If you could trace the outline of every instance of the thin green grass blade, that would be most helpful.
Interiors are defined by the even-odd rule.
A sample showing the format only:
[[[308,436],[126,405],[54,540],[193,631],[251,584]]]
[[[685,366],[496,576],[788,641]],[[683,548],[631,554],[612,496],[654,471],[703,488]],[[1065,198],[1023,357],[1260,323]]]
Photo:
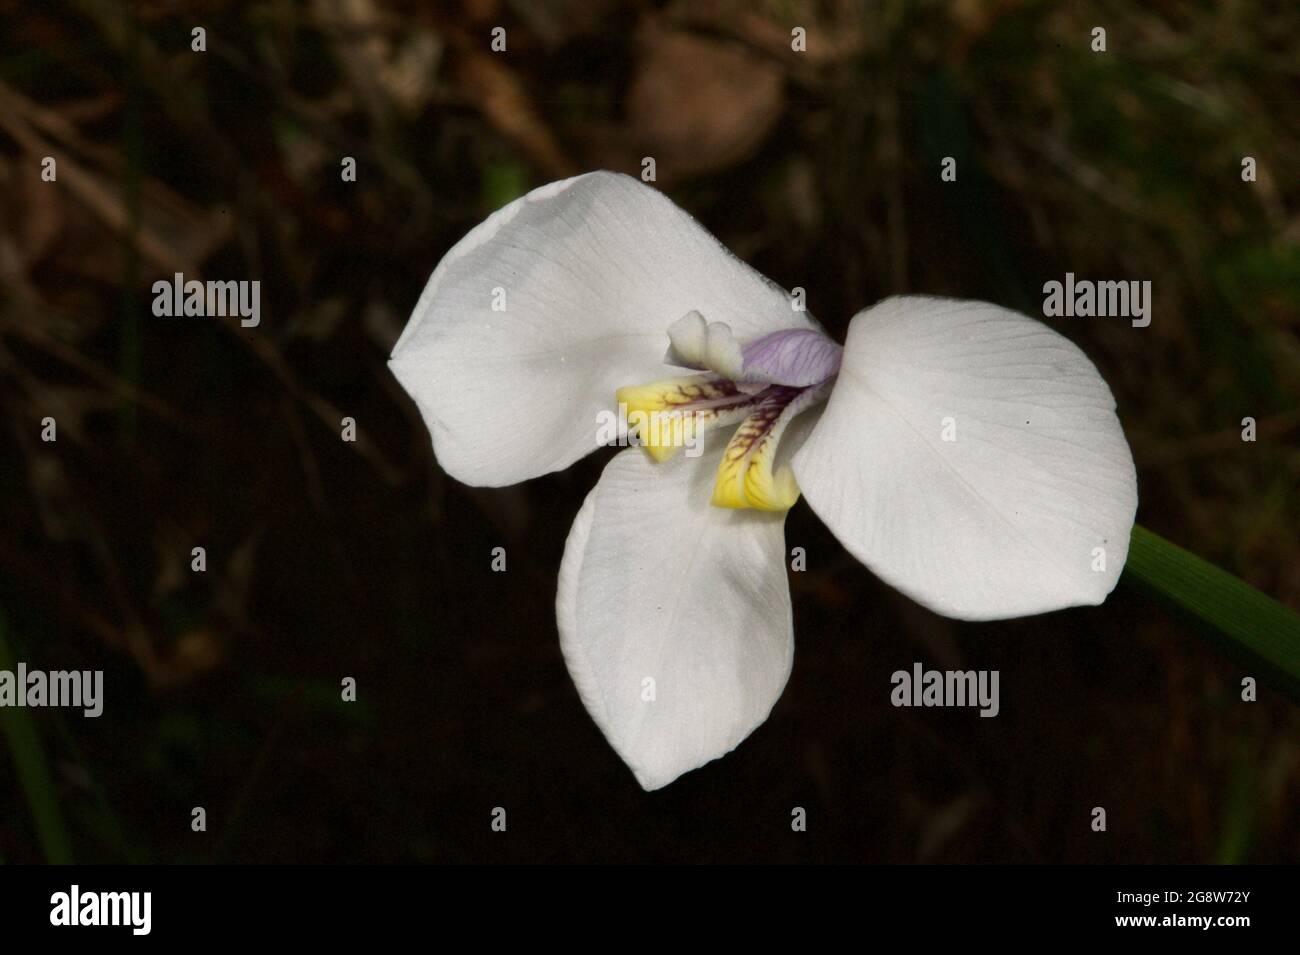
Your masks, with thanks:
[[[1294,696],[1300,697],[1300,615],[1225,571],[1140,526],[1134,527],[1123,578],[1161,596],[1204,626],[1224,649],[1246,665],[1262,664]]]
[[[0,726],[12,753],[18,778],[31,811],[38,839],[47,862],[54,864],[67,864],[72,862],[71,840],[57,801],[55,788],[47,759],[41,745],[34,721],[25,708],[0,707]],[[16,671],[16,660],[9,643],[5,617],[0,613],[0,669]]]

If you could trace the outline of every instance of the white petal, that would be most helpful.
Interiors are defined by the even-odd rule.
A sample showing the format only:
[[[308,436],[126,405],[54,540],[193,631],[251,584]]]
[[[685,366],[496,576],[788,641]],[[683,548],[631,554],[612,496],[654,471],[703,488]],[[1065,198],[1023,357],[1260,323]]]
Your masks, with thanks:
[[[615,456],[581,509],[568,539],[559,577],[557,617],[564,657],[584,704],[605,736],[647,791],[658,788],[731,750],[765,720],[790,675],[793,650],[792,614],[784,560],[784,514],[710,508],[711,487],[725,435],[710,441],[710,450],[694,460],[682,455],[659,465],[637,448]],[[648,679],[653,681],[654,701],[644,700]]]
[[[416,401],[432,435],[438,462],[451,476],[470,484],[500,486],[563,468],[612,437],[601,433],[600,412],[613,410],[615,389],[660,377],[668,326],[696,308],[746,338],[786,327],[811,327],[808,315],[791,309],[789,295],[736,258],[660,192],[627,176],[601,172],[549,184],[502,208],[473,230],[446,255],[432,275],[392,355],[391,370]]]
[[[804,498],[851,553],[892,586],[939,613],[963,619],[996,619],[1102,602],[1115,585],[1126,558],[1137,502],[1134,464],[1107,385],[1080,349],[1042,323],[991,304],[919,297],[891,298],[856,316],[850,326],[839,377],[820,423],[792,461]]]

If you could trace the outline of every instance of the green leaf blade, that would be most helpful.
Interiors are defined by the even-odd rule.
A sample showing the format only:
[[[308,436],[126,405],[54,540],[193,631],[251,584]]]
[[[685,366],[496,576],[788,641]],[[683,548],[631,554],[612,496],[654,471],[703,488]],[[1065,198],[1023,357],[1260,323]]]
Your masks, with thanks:
[[[1261,662],[1275,675],[1280,677],[1293,695],[1300,696],[1300,615],[1224,570],[1138,525],[1134,527],[1123,578],[1154,592],[1212,630],[1225,642],[1225,646],[1245,662]]]
[[[72,862],[71,840],[59,806],[55,787],[47,758],[41,746],[35,722],[26,709],[0,706],[0,727],[12,753],[19,782],[31,810],[38,840],[47,862],[53,864],[68,864]],[[4,616],[0,614],[0,669],[14,670],[16,661],[8,641]]]

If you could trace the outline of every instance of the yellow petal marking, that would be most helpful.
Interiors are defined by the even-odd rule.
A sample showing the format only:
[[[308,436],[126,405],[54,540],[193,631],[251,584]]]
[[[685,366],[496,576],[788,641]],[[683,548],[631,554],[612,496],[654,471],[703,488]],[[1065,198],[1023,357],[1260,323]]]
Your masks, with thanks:
[[[626,415],[629,431],[635,431],[642,445],[659,463],[671,459],[681,448],[692,445],[704,433],[714,427],[737,420],[757,401],[754,397],[740,391],[732,382],[709,375],[696,375],[687,377],[666,379],[642,385],[619,388],[615,397]]]
[[[786,463],[774,469],[777,448],[782,434],[791,420],[822,396],[823,389],[814,388],[801,390],[776,386],[766,392],[764,398],[739,427],[724,451],[718,470],[711,502],[714,506],[735,509],[750,508],[771,511],[786,511],[798,500],[800,493],[793,471]]]

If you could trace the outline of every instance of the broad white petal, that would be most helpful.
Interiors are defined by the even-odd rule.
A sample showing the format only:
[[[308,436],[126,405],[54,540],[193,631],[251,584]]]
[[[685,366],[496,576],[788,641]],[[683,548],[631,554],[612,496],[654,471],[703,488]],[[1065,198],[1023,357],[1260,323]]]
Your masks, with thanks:
[[[810,317],[791,308],[789,295],[733,256],[689,216],[658,191],[627,176],[598,172],[542,186],[490,216],[449,251],[432,275],[396,347],[390,364],[396,377],[416,401],[430,431],[438,461],[451,476],[470,484],[500,486],[563,468],[613,437],[600,413],[614,410],[615,389],[660,377],[668,327],[693,309],[727,325],[742,339],[789,327],[812,327]]]
[[[559,576],[557,618],[565,660],[586,708],[608,740],[646,790],[656,789],[731,750],[766,719],[789,677],[793,651],[792,613],[784,560],[784,513],[724,510],[708,505],[724,436],[710,440],[708,452],[693,460],[683,454],[659,465],[637,448],[615,456],[581,509],[568,539]]]
[[[1080,349],[1039,321],[987,303],[920,297],[889,298],[852,319],[839,376],[821,421],[792,461],[804,498],[850,552],[888,583],[936,612],[962,619],[997,619],[1102,602],[1115,585],[1125,561],[1137,503],[1135,470],[1109,388]]]

